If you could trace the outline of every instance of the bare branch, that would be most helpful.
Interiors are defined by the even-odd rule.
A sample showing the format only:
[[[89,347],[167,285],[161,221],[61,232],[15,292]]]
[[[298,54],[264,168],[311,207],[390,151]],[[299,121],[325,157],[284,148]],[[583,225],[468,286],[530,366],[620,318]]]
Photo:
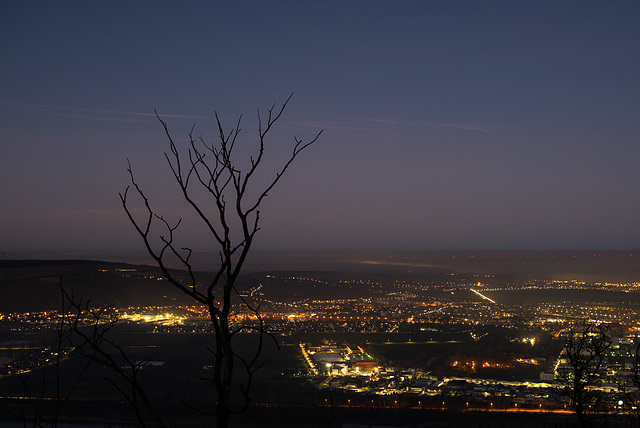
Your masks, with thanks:
[[[284,113],[292,97],[293,92],[278,109],[275,104],[270,107],[264,120],[258,110],[258,152],[249,157],[249,166],[244,170],[235,164],[234,151],[241,128],[242,114],[238,118],[235,126],[226,131],[218,114],[214,115],[217,128],[217,140],[208,145],[202,137],[194,138],[195,125],[190,129],[186,155],[181,152],[171,135],[165,122],[155,113],[169,141],[169,151],[165,155],[169,168],[187,206],[191,208],[218,249],[219,261],[212,269],[213,277],[201,291],[191,264],[192,249],[188,246],[177,246],[176,239],[180,222],[170,223],[152,209],[146,196],[137,184],[129,162],[128,169],[132,188],[145,207],[144,215],[137,219],[129,207],[129,186],[120,196],[124,210],[144,244],[147,251],[158,265],[170,284],[196,301],[206,305],[215,334],[215,349],[211,349],[213,357],[213,383],[217,398],[215,411],[206,414],[215,414],[218,428],[227,428],[229,414],[246,409],[250,402],[250,391],[255,373],[264,363],[260,361],[266,335],[277,343],[261,315],[259,306],[254,306],[236,292],[235,285],[259,229],[260,212],[259,208],[264,199],[280,180],[300,153],[318,140],[322,131],[307,143],[295,137],[292,152],[267,183],[260,183],[254,178],[264,159],[267,136]],[[238,332],[250,332],[257,335],[257,346],[250,357],[237,355],[234,350],[232,340]],[[234,385],[234,364],[237,360],[248,375],[245,383],[236,386],[245,399],[239,408],[233,409],[230,402],[231,389]],[[254,317],[254,321],[237,326],[230,323],[230,317],[234,312],[233,306],[238,297],[241,303]],[[185,285],[172,275],[167,266],[167,256],[179,261],[187,270],[190,284]],[[156,227],[163,231],[157,236],[151,234]],[[249,191],[256,196],[247,201]]]
[[[566,364],[559,367],[557,379],[563,387],[562,393],[568,397],[575,412],[580,426],[584,427],[588,426],[588,412],[594,413],[598,411],[596,404],[599,402],[599,392],[589,389],[601,374],[600,372],[605,358],[605,353],[611,345],[607,327],[584,321],[580,327],[573,327],[569,329],[565,348],[562,353],[562,357],[566,360]]]

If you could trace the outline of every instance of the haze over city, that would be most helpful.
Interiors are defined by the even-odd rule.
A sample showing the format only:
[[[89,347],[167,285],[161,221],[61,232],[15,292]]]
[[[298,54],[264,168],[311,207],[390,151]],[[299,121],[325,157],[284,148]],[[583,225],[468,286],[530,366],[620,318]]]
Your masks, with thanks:
[[[288,154],[294,136],[307,140],[323,129],[322,138],[305,152],[265,201],[255,250],[400,249],[604,249],[637,248],[640,235],[637,169],[640,102],[640,5],[636,2],[472,2],[100,2],[4,2],[0,8],[0,44],[4,62],[0,70],[0,137],[3,149],[1,169],[0,251],[17,255],[30,253],[136,252],[143,248],[122,210],[118,195],[128,184],[126,159],[130,159],[138,180],[159,212],[171,219],[190,218],[176,200],[176,189],[163,156],[169,145],[153,110],[167,122],[176,142],[185,141],[192,126],[208,141],[216,136],[214,110],[230,128],[243,113],[241,142],[247,153],[256,146],[256,108],[262,112],[295,94],[269,140],[267,169]],[[185,245],[198,249],[211,249],[193,228],[194,222],[184,221]]]

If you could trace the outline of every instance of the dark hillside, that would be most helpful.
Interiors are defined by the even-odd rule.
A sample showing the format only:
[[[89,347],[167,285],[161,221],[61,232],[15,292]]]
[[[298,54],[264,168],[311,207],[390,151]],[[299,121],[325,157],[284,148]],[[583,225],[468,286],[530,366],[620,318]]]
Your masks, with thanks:
[[[189,302],[186,298],[163,280],[157,268],[141,265],[82,260],[0,260],[0,312],[22,312],[58,309],[60,305],[60,280],[66,289],[86,299],[91,299],[93,306],[113,306],[120,307],[150,305],[165,305]]]

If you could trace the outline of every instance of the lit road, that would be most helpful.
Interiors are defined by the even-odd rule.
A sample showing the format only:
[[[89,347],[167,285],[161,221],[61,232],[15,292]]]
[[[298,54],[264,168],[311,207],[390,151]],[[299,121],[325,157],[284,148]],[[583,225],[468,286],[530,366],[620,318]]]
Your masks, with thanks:
[[[497,304],[497,302],[490,298],[486,296],[474,289],[470,288],[470,290],[482,298],[495,304]]]

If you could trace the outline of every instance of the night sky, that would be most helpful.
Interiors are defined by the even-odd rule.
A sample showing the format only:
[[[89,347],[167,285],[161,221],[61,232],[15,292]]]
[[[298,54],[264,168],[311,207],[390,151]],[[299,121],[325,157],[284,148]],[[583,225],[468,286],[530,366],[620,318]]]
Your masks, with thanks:
[[[208,140],[215,138],[214,110],[229,127],[243,114],[242,141],[247,150],[256,146],[256,113],[295,94],[269,141],[271,148],[265,167],[273,167],[290,148],[294,136],[307,140],[323,129],[321,140],[304,153],[264,204],[257,250],[367,249],[531,249],[638,248],[640,240],[640,1],[503,1],[285,2],[4,1],[0,7],[0,145],[0,251],[14,253],[34,251],[142,251],[142,245],[124,214],[117,194],[128,185],[127,158],[158,211],[170,219],[189,218],[175,199],[176,189],[162,155],[169,147],[153,109],[166,120],[176,141],[185,141],[192,126]],[[199,249],[211,248],[187,220],[182,228],[186,245]]]

